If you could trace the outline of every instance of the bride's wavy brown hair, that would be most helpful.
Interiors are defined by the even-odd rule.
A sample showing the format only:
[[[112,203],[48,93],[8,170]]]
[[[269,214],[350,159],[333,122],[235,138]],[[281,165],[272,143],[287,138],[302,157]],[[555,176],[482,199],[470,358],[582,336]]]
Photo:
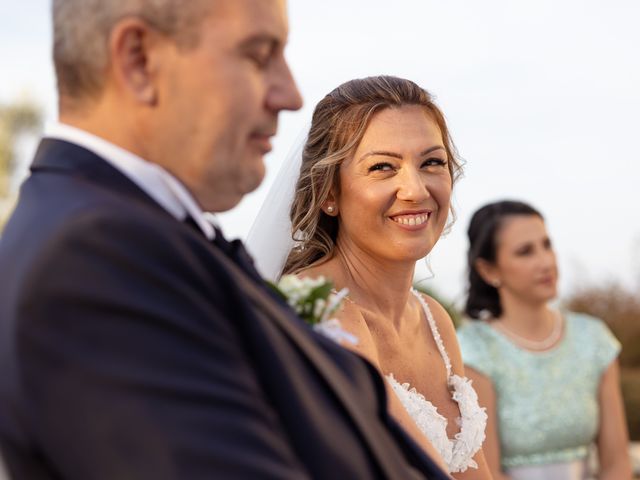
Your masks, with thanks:
[[[335,89],[323,98],[315,108],[309,133],[302,155],[302,162],[295,195],[290,212],[292,235],[297,244],[289,254],[282,273],[295,273],[317,262],[328,260],[332,256],[338,233],[338,218],[327,215],[321,209],[333,187],[339,192],[339,167],[343,161],[351,156],[358,146],[373,115],[384,109],[412,105],[422,106],[432,117],[440,129],[448,159],[448,167],[454,184],[461,172],[461,163],[449,133],[444,116],[428,92],[411,81],[391,76],[376,76],[348,81]]]

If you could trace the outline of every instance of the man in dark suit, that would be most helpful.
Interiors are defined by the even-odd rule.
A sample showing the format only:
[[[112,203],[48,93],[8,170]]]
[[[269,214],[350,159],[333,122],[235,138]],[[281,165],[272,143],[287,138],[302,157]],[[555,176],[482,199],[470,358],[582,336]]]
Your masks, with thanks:
[[[60,99],[60,123],[50,127],[34,159],[31,177],[23,184],[19,203],[0,241],[0,447],[12,479],[105,479],[400,478],[448,478],[387,414],[383,381],[368,363],[308,329],[283,303],[268,291],[239,242],[227,242],[206,212],[228,211],[261,182],[264,172],[262,157],[270,148],[280,110],[297,110],[302,103],[283,55],[288,30],[283,0],[205,0],[177,1],[53,0],[54,56]]]

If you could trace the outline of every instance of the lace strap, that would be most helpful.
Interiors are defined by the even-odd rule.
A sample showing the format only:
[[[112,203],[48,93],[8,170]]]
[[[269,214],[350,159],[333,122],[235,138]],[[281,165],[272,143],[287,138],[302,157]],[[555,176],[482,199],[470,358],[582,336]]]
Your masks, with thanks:
[[[452,369],[449,357],[446,351],[437,326],[430,309],[427,303],[420,292],[412,288],[411,290],[421,304],[431,330],[434,339],[441,356],[446,367],[448,383],[451,384]]]

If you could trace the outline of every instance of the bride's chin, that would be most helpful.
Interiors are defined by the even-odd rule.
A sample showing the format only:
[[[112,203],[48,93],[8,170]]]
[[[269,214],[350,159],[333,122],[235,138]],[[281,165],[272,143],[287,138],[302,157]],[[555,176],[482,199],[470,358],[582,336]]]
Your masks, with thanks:
[[[421,242],[419,246],[411,245],[406,246],[404,249],[399,249],[403,257],[408,261],[419,261],[425,257],[431,252],[432,248],[427,245],[427,242]]]
[[[408,264],[416,263],[424,258],[428,255],[429,251],[422,250],[419,252],[408,250],[410,251],[399,252],[394,256],[394,260],[401,262],[405,262]]]

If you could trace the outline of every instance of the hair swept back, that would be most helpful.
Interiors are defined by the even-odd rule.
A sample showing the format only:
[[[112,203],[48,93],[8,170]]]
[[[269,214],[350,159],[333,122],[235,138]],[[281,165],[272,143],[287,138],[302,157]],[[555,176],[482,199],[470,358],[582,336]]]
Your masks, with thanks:
[[[492,264],[496,262],[497,248],[497,236],[507,217],[518,215],[543,217],[539,211],[524,202],[511,200],[503,200],[484,205],[473,214],[467,231],[469,242],[469,248],[467,258],[468,284],[468,293],[464,311],[471,319],[478,320],[488,316],[495,318],[502,316],[502,306],[497,288],[486,282],[478,272],[476,266],[478,259],[482,259]]]
[[[432,117],[440,129],[448,160],[448,167],[454,184],[461,172],[461,163],[447,127],[444,116],[427,91],[411,81],[393,76],[374,76],[349,81],[334,89],[319,102],[314,111],[310,130],[302,155],[301,168],[290,213],[293,239],[298,243],[289,254],[282,272],[290,273],[299,271],[322,259],[329,259],[332,255],[338,232],[338,218],[326,215],[321,209],[333,187],[339,189],[339,167],[357,148],[373,115],[384,109],[413,105],[422,106]]]
[[[109,63],[108,44],[112,28],[124,17],[137,17],[165,35],[174,39],[180,48],[187,49],[198,45],[199,37],[199,28],[202,20],[211,7],[211,1],[201,0],[53,0],[52,5],[53,31],[53,59],[57,79],[58,93],[67,105],[98,96],[101,92],[105,81],[104,74]]]

